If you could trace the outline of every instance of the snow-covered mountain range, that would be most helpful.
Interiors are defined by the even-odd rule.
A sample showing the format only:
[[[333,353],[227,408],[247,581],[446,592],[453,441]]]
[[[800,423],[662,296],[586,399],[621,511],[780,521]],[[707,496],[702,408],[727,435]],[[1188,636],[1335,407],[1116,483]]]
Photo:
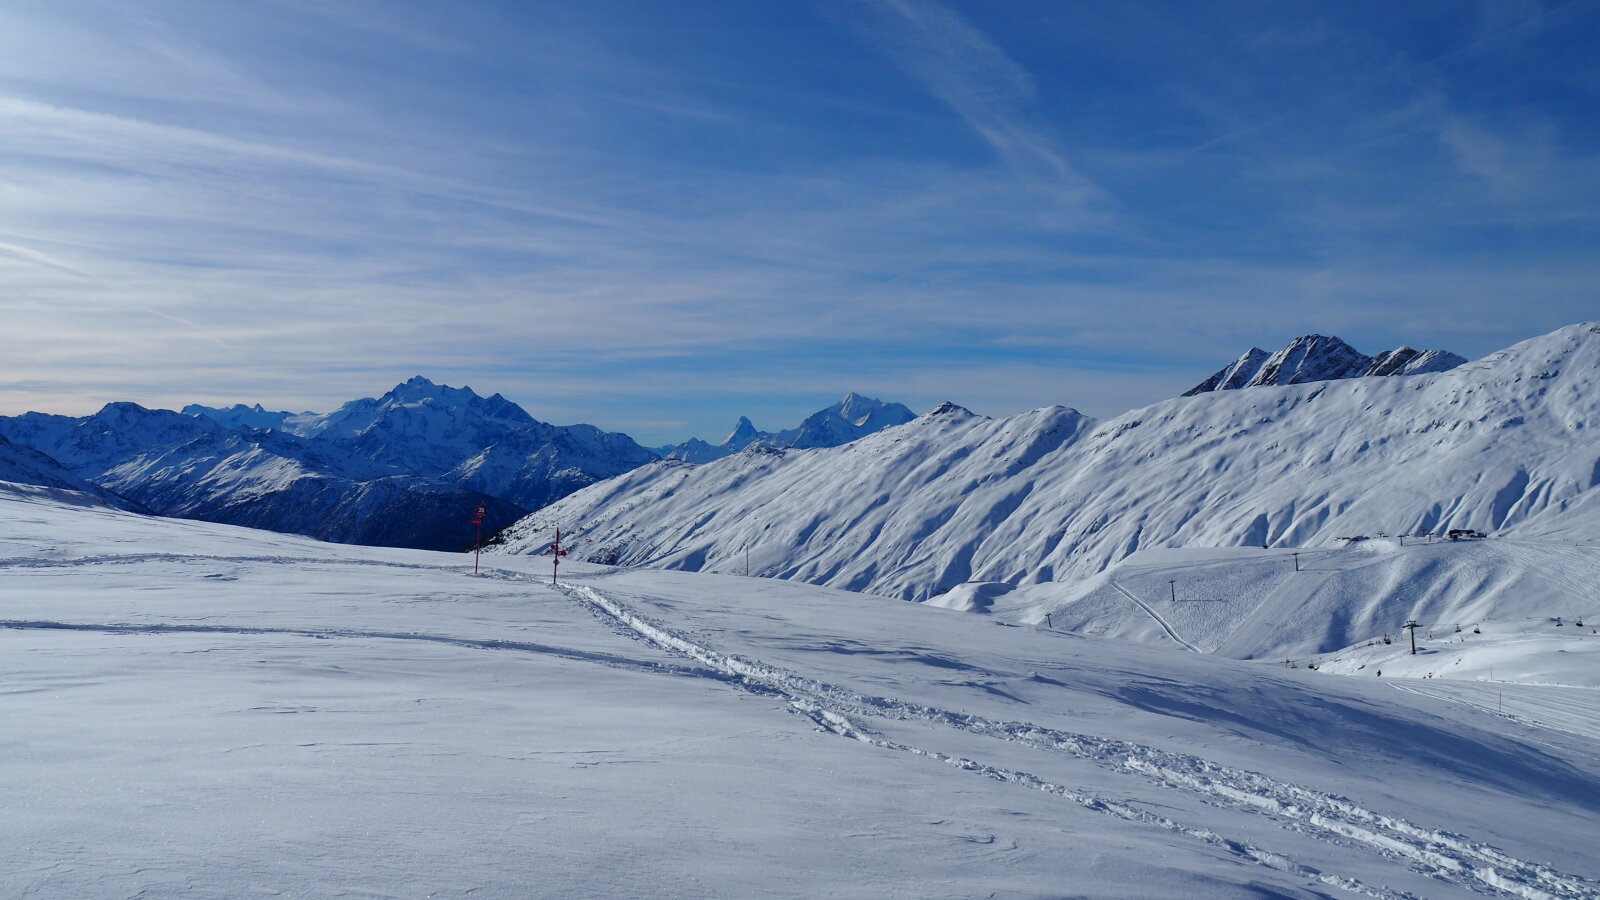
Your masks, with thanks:
[[[1418,350],[1405,345],[1369,358],[1336,336],[1307,335],[1295,339],[1282,349],[1272,354],[1254,347],[1198,385],[1183,394],[1189,396],[1219,390],[1230,390],[1248,387],[1275,386],[1349,378],[1423,374],[1447,371],[1468,362],[1464,357],[1442,350]]]
[[[594,561],[725,572],[760,574],[926,601],[969,581],[1023,585],[1086,579],[1145,547],[1319,546],[1343,536],[1467,528],[1521,536],[1592,534],[1600,519],[1600,454],[1593,431],[1600,423],[1600,322],[1565,328],[1443,373],[1320,381],[1178,397],[1101,422],[1060,406],[992,420],[948,403],[925,416],[844,446],[806,451],[758,449],[696,467],[665,460],[586,489],[532,515],[506,533],[511,552],[537,552],[558,525],[578,555]]]
[[[445,387],[416,376],[380,397],[355,400],[328,414],[270,412],[258,406],[218,409],[192,405],[181,412],[147,409],[134,403],[112,403],[93,415],[81,418],[33,413],[0,419],[0,435],[56,460],[72,474],[162,514],[256,527],[343,542],[451,550],[470,543],[476,533],[468,518],[479,505],[486,507],[486,534],[574,490],[657,458],[625,435],[607,433],[588,425],[554,426],[539,421],[497,393],[484,399],[469,388]]]
[[[803,449],[840,446],[887,428],[913,421],[917,415],[901,403],[885,402],[851,392],[836,403],[809,416],[797,428],[776,432],[758,431],[748,417],[741,416],[736,426],[720,444],[714,445],[696,438],[675,446],[661,447],[658,451],[664,458],[694,463],[701,463],[723,458],[757,445],[783,449]]]

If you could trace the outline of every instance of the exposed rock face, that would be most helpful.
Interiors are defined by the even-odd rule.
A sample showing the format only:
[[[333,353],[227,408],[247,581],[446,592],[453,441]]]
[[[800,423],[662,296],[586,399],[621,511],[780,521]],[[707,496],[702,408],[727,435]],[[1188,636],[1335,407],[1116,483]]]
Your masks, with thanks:
[[[1297,338],[1284,348],[1272,354],[1253,347],[1234,362],[1182,395],[1189,396],[1212,391],[1271,385],[1275,386],[1358,377],[1409,375],[1448,371],[1465,363],[1466,359],[1455,354],[1437,350],[1420,351],[1407,346],[1367,357],[1336,336],[1308,335]]]

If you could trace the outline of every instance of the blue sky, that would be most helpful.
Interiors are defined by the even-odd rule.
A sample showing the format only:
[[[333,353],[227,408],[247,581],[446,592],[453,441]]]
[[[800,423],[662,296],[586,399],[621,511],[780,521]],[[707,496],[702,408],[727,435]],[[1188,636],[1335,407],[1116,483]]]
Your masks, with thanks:
[[[1406,343],[1476,356],[1600,313],[1600,2],[955,2],[928,0],[385,2],[9,0],[0,16],[0,411],[88,412],[115,398],[162,406],[259,401],[273,408],[322,410],[417,375],[508,396],[550,422],[587,421],[655,443],[723,435],[741,413],[775,430],[853,390],[925,409],[946,398],[993,416],[1058,402],[1103,416],[1177,394],[1253,344],[1271,349],[1304,332],[1337,333],[1368,353]]]

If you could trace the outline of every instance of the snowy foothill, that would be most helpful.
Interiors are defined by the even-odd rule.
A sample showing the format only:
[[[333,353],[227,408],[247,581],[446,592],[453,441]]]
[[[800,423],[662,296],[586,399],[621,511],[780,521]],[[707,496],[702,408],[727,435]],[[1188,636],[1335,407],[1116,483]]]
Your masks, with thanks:
[[[496,556],[474,577],[470,556],[335,545],[228,526],[137,516],[57,488],[0,486],[0,749],[1,753],[0,895],[17,896],[747,897],[1594,896],[1600,884],[1591,838],[1600,831],[1600,762],[1591,739],[1429,693],[1431,679],[1359,679],[1099,638],[793,582],[567,563],[552,586],[548,557]]]

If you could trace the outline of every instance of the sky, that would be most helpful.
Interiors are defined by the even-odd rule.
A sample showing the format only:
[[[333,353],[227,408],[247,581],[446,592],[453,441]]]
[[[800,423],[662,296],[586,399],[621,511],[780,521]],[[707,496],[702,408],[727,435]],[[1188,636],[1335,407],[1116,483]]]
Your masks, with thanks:
[[[1368,354],[1405,344],[1478,357],[1600,312],[1600,0],[1241,2],[851,0],[620,0],[433,3],[402,0],[7,0],[0,12],[0,412],[87,413],[114,399],[172,408],[195,402],[323,411],[414,376],[506,395],[546,422],[589,422],[655,444],[724,436],[740,414],[781,429],[852,390],[926,410],[947,399],[992,416],[1058,403],[1104,417],[1178,394],[1254,345],[1271,350],[1304,333],[1337,334]]]

